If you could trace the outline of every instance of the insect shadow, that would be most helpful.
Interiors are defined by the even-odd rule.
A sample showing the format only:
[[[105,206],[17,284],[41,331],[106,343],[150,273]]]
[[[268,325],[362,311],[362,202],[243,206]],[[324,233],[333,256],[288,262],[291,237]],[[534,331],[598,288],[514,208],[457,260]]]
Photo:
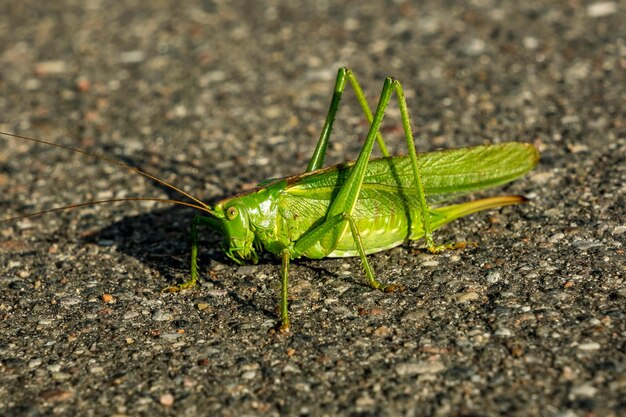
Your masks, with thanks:
[[[114,245],[117,252],[133,257],[164,280],[158,283],[164,287],[185,279],[189,274],[189,259],[190,243],[188,230],[190,221],[193,217],[194,210],[174,206],[155,210],[135,216],[127,216],[85,237],[85,242],[101,245]],[[243,308],[240,310],[250,309],[260,312],[269,318],[275,318],[276,313],[262,306],[259,301],[242,297],[236,286],[215,274],[203,274],[202,282],[210,285],[217,289],[226,291],[228,297]],[[222,237],[210,232],[201,235],[202,249],[199,254],[202,265],[210,265],[213,261],[230,266],[231,262],[221,251]],[[271,264],[278,267],[278,262],[269,256],[264,256],[259,259],[259,264]],[[161,288],[155,287],[155,293],[159,292]]]
[[[178,206],[170,206],[162,208],[156,208],[148,212],[137,215],[125,216],[120,220],[83,237],[83,242],[103,246],[114,245],[117,252],[133,257],[161,277],[163,286],[170,285],[188,279],[190,268],[190,248],[189,227],[196,210]],[[263,307],[260,302],[242,297],[236,286],[219,276],[220,275],[204,274],[202,281],[226,292],[229,298],[242,307],[262,313],[269,318],[275,318],[276,312]],[[223,237],[213,232],[200,233],[200,244],[199,259],[202,265],[210,265],[213,261],[232,267],[237,268],[221,249]],[[278,268],[279,262],[272,256],[262,253],[259,259],[259,264]],[[130,166],[140,167],[147,165],[146,160],[127,157],[118,158]],[[164,192],[171,199],[177,199],[181,197],[167,187],[154,182],[153,187]],[[224,197],[233,194],[232,190],[224,190]],[[222,198],[216,197],[205,202],[214,203]],[[176,169],[167,168],[172,172]]]

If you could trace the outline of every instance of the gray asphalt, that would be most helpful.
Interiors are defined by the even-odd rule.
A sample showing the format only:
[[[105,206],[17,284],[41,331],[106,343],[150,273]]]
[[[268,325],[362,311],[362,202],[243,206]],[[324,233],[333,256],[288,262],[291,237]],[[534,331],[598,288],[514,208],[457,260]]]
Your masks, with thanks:
[[[543,154],[539,167],[520,181],[484,195],[524,194],[531,203],[474,215],[447,226],[436,235],[437,242],[476,241],[479,247],[430,256],[415,243],[369,257],[381,281],[405,284],[406,292],[385,295],[366,286],[358,259],[297,261],[292,268],[290,313],[294,324],[288,336],[275,333],[279,285],[277,260],[265,255],[257,265],[237,266],[221,253],[219,236],[204,232],[200,254],[201,284],[181,294],[161,294],[160,289],[188,277],[190,209],[148,203],[103,205],[0,224],[0,415],[13,416],[261,416],[618,416],[626,414],[625,246],[626,242],[626,9],[622,2],[445,2],[295,2],[191,1],[115,2],[110,1],[3,2],[0,6],[0,129],[98,152],[149,171],[209,202],[239,192],[264,179],[302,173],[313,150],[326,113],[337,67],[346,65],[355,71],[373,104],[386,76],[393,75],[404,84],[419,151],[510,141],[533,142]],[[0,219],[82,201],[137,196],[167,198],[175,194],[120,168],[54,148],[0,138]],[[345,95],[327,160],[330,165],[355,158],[368,127],[351,93]],[[394,153],[405,153],[398,109],[392,105],[382,129]]]

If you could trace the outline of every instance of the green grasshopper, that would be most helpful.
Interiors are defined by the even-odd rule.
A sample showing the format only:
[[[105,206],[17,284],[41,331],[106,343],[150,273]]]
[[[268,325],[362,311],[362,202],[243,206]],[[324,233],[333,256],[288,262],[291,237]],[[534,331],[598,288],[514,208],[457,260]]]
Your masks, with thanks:
[[[532,170],[538,162],[539,154],[533,145],[513,142],[417,154],[402,85],[392,77],[385,79],[380,98],[373,115],[354,73],[346,68],[339,68],[330,107],[319,140],[304,174],[263,181],[257,187],[222,200],[212,207],[179,189],[137,168],[74,148],[11,134],[7,135],[63,148],[103,159],[145,176],[171,188],[194,201],[193,205],[182,201],[137,198],[96,201],[34,213],[20,218],[68,208],[114,201],[152,200],[190,206],[205,212],[209,216],[195,216],[191,223],[191,275],[188,281],[165,290],[177,291],[194,287],[198,279],[198,227],[204,226],[224,236],[223,250],[228,257],[238,264],[248,261],[256,263],[258,259],[257,251],[266,250],[282,259],[281,276],[280,331],[288,331],[290,324],[288,312],[288,274],[291,260],[302,257],[312,258],[359,256],[369,283],[373,288],[388,292],[400,290],[399,285],[385,285],[378,281],[366,255],[393,248],[408,240],[425,239],[426,248],[434,254],[455,245],[435,245],[433,231],[458,218],[483,210],[520,203],[527,200],[521,196],[500,196],[451,205],[440,204],[467,193],[507,183]],[[324,158],[341,97],[349,81],[370,125],[369,131],[356,161],[323,168]],[[387,107],[394,91],[398,101],[409,156],[390,156],[379,130]],[[370,159],[375,141],[384,157],[377,159]]]

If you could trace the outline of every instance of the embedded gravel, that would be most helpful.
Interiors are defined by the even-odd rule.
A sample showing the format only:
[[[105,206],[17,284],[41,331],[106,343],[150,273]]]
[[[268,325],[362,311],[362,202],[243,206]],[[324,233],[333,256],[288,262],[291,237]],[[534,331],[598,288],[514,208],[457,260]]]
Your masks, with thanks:
[[[397,76],[405,88],[419,151],[515,140],[534,143],[543,154],[539,167],[520,181],[484,195],[519,193],[532,199],[529,204],[481,213],[455,222],[436,234],[437,241],[476,241],[477,247],[430,256],[413,243],[370,257],[381,281],[403,283],[407,291],[387,295],[367,287],[357,258],[294,262],[291,281],[291,334],[275,333],[279,262],[267,255],[256,265],[236,266],[221,253],[219,236],[203,232],[200,256],[201,284],[176,295],[159,290],[188,276],[190,209],[147,203],[101,205],[0,224],[0,416],[339,416],[622,416],[626,414],[626,219],[626,9],[620,1],[501,2],[493,0],[404,2],[264,1],[23,1],[0,4],[0,129],[81,148],[109,156],[152,173],[209,202],[239,192],[264,179],[301,173],[313,150],[326,112],[338,66],[354,69],[373,104],[387,75]],[[134,196],[176,198],[176,194],[120,168],[57,149],[2,137],[0,141],[0,219],[77,202]],[[327,160],[332,164],[356,157],[367,127],[352,93],[345,94]],[[394,153],[405,153],[398,109],[393,104],[382,130]]]

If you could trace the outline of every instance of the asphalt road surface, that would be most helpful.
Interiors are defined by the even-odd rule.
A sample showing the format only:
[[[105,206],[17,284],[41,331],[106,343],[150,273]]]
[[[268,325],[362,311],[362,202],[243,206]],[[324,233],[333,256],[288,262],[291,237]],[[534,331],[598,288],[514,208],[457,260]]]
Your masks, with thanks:
[[[0,4],[0,129],[104,154],[152,173],[210,203],[246,189],[264,179],[302,173],[319,137],[339,65],[353,68],[373,106],[386,75],[403,82],[419,151],[513,141],[534,143],[542,153],[538,169],[512,184],[480,195],[524,194],[529,204],[489,211],[458,220],[435,234],[437,242],[474,241],[478,246],[431,256],[416,242],[369,257],[381,281],[404,284],[406,291],[387,295],[367,286],[358,258],[294,262],[290,290],[291,333],[276,334],[279,261],[265,254],[257,265],[237,266],[221,252],[219,235],[202,232],[200,258],[201,282],[195,289],[166,295],[160,289],[188,278],[192,209],[153,203],[99,205],[0,224],[0,415],[7,416],[298,416],[626,416],[626,246],[626,5],[616,1],[441,2],[279,1],[64,1],[6,1]],[[85,201],[132,197],[180,198],[173,192],[116,166],[58,149],[4,137],[0,139],[0,219]],[[356,157],[368,127],[350,90],[338,114],[327,163],[336,164]],[[396,102],[392,103],[382,129],[394,153],[406,153]]]

